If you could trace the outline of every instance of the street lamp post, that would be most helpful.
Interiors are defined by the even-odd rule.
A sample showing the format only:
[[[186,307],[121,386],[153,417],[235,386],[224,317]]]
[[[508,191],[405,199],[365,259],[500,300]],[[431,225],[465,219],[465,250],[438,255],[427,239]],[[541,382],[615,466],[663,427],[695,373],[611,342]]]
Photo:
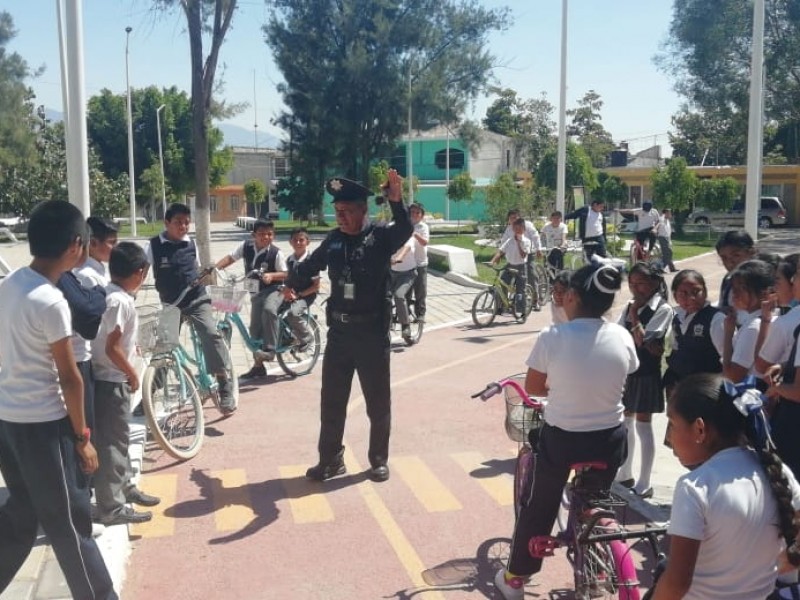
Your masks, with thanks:
[[[449,207],[450,208],[448,192],[450,183],[450,130],[448,124],[445,124],[446,132],[446,176],[445,199],[445,220],[449,221],[450,217]]]
[[[158,147],[161,173],[162,193],[162,207],[163,215],[166,215],[166,204],[165,183],[164,162],[163,157],[160,112],[167,106],[163,104],[158,107],[156,112],[157,122]]]
[[[126,35],[125,62],[127,95],[127,118],[128,140],[129,180],[130,221],[132,237],[137,235],[136,209],[134,174],[134,160],[133,137],[132,119],[131,92],[129,76],[129,38],[132,28],[128,25],[125,29]]]
[[[408,86],[408,92],[409,96],[408,103],[408,143],[407,170],[409,190],[409,204],[414,203],[413,172],[413,155],[412,132],[412,100],[411,95],[412,91],[411,64],[409,61]]]

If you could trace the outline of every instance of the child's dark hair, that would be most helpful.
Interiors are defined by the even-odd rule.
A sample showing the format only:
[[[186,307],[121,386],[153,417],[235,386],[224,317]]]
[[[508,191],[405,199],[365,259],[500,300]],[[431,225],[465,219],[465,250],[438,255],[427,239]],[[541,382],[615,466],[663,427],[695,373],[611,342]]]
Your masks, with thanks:
[[[84,246],[88,244],[89,238],[88,228],[81,212],[77,207],[63,200],[47,200],[39,204],[33,209],[28,226],[28,240],[30,252],[35,258],[56,259],[61,257],[79,237]]]
[[[797,273],[798,266],[800,263],[800,253],[794,253],[785,256],[778,264],[777,269],[786,280],[791,282]]]
[[[298,235],[302,234],[308,237],[308,231],[306,227],[299,226],[291,230],[290,236],[290,240],[294,238],[297,234]]]
[[[724,233],[717,241],[715,247],[716,251],[718,252],[725,247],[735,247],[740,249],[751,250],[755,248],[755,243],[750,234],[743,230],[731,230]]]
[[[521,216],[513,221],[513,226],[519,226],[524,227],[525,225],[525,221]]]
[[[765,262],[771,266],[774,272],[776,271],[781,260],[780,254],[772,252],[760,252],[755,255],[754,259],[759,260]]]
[[[779,529],[786,542],[788,559],[794,567],[800,565],[800,550],[795,543],[798,532],[798,525],[794,518],[794,510],[792,506],[792,493],[787,479],[783,471],[783,463],[771,447],[760,448],[748,419],[734,405],[734,398],[725,391],[725,380],[719,374],[695,374],[682,379],[675,388],[669,400],[671,409],[687,422],[692,423],[701,418],[717,432],[726,443],[736,445],[744,434],[757,453],[770,485],[778,506]]]
[[[255,234],[261,229],[269,229],[274,230],[275,228],[274,222],[270,220],[258,218],[253,225],[253,234]]]
[[[148,261],[144,250],[136,243],[127,241],[123,241],[118,244],[112,249],[109,260],[109,271],[111,278],[115,280],[124,279],[130,276],[140,270],[148,267]]]
[[[556,210],[551,213],[551,218],[554,217],[562,218],[563,217],[563,213],[560,211]]]
[[[610,309],[614,301],[616,292],[620,289],[622,282],[622,276],[618,270],[606,265],[586,265],[573,273],[569,279],[569,288],[573,290],[578,294],[583,312],[591,317],[598,318]]]
[[[565,288],[569,288],[571,278],[573,274],[573,271],[568,270],[564,270],[557,273],[553,278],[552,282],[552,286],[559,285],[563,286]]]
[[[409,211],[413,209],[416,209],[420,211],[422,215],[425,215],[426,213],[424,206],[420,203],[416,202],[409,204]]]
[[[508,210],[506,219],[508,220],[512,217],[519,217],[521,216],[521,212],[520,210],[516,208],[511,208],[513,209]]]
[[[766,292],[773,288],[775,283],[775,269],[768,263],[761,260],[749,260],[742,263],[731,272],[730,277],[732,283],[738,281],[750,292],[759,297]]]
[[[702,286],[705,294],[707,295],[707,286],[703,275],[698,271],[691,269],[684,269],[677,273],[671,283],[671,290],[674,297],[680,285],[685,281],[693,281]]]
[[[118,226],[111,220],[105,217],[91,216],[87,220],[87,224],[91,232],[91,237],[101,242],[105,242],[110,237],[118,233]]]
[[[656,292],[660,294],[666,302],[669,298],[668,288],[665,281],[664,272],[661,267],[652,263],[642,261],[636,263],[630,270],[628,274],[629,280],[632,274],[637,274],[647,278],[648,280],[657,285]]]
[[[165,213],[164,219],[167,221],[171,221],[174,217],[180,214],[182,215],[191,216],[191,210],[189,206],[185,204],[176,202],[171,204],[167,209]]]

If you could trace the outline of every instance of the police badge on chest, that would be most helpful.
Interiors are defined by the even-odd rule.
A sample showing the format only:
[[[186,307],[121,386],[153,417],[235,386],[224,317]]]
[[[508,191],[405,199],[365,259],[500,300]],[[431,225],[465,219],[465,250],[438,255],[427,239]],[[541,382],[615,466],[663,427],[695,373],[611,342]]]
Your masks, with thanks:
[[[702,337],[704,334],[704,325],[702,324],[695,324],[692,329],[692,333],[694,337]]]

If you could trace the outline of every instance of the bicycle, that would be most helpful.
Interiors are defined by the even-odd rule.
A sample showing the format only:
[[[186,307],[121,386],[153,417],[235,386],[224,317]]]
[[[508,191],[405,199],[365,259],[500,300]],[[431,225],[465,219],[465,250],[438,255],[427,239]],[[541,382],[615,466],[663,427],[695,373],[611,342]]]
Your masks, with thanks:
[[[219,384],[215,375],[209,374],[206,368],[201,342],[194,327],[190,326],[191,355],[180,343],[180,325],[184,318],[178,306],[189,291],[198,285],[200,281],[210,271],[206,271],[203,275],[184,289],[174,303],[165,305],[161,308],[145,307],[140,308],[139,345],[141,350],[150,357],[142,379],[142,404],[149,430],[162,449],[176,459],[185,460],[196,456],[202,446],[205,420],[202,403],[210,397],[219,409]],[[226,368],[234,402],[238,403],[238,382],[232,364]]]
[[[321,350],[321,338],[319,322],[309,309],[302,316],[306,326],[312,337],[311,341],[306,343],[295,338],[289,319],[291,304],[284,301],[278,313],[278,338],[276,342],[275,353],[278,364],[285,373],[292,377],[302,376],[311,372],[318,361]],[[218,272],[225,284],[220,286],[209,286],[208,290],[212,298],[212,306],[222,313],[217,326],[230,346],[233,330],[237,330],[249,351],[256,352],[262,350],[263,340],[251,337],[240,315],[244,300],[250,293],[239,284],[260,274],[256,270],[242,276],[229,276]]]
[[[483,290],[476,295],[471,310],[472,319],[477,327],[485,327],[491,325],[498,314],[505,310],[510,311],[514,318],[521,323],[525,322],[533,308],[535,300],[533,288],[526,284],[524,299],[524,310],[518,310],[514,280],[507,284],[501,277],[501,273],[505,271],[515,276],[519,273],[518,269],[508,266],[498,267],[488,261],[485,264],[494,270],[496,274],[493,282],[489,289]]]
[[[647,250],[645,246],[639,238],[638,236],[634,236],[630,249],[630,267],[634,266],[638,262],[661,262],[662,259],[660,245],[656,243],[653,246],[651,250]]]
[[[542,536],[532,538],[529,542],[529,550],[532,556],[539,558],[552,556],[556,548],[565,547],[567,557],[572,566],[576,596],[579,600],[594,598],[617,598],[625,600],[640,600],[639,581],[627,540],[646,541],[656,561],[655,574],[663,565],[666,557],[658,545],[658,539],[666,534],[666,527],[648,526],[640,530],[627,530],[617,519],[615,511],[627,506],[626,500],[597,485],[596,473],[608,467],[603,462],[586,462],[571,465],[575,474],[564,489],[561,510],[557,520],[558,532],[554,537]],[[545,400],[528,396],[520,382],[522,375],[516,375],[490,384],[481,391],[471,396],[485,401],[501,392],[505,394],[506,406],[505,429],[511,439],[520,443],[514,474],[514,497],[515,517],[519,516],[534,476],[539,432],[543,425],[542,412],[546,404]]]

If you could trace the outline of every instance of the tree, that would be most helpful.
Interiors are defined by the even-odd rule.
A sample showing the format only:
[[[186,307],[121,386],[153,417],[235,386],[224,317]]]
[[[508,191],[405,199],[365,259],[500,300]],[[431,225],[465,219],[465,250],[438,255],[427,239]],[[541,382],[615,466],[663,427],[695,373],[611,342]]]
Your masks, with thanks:
[[[474,189],[474,183],[469,173],[464,171],[452,178],[446,192],[448,199],[456,202],[457,207],[462,202],[472,200]],[[460,211],[457,210],[457,234],[460,234]]]
[[[500,226],[501,230],[505,227],[508,211],[512,209],[520,209],[525,217],[532,216],[531,205],[531,196],[525,188],[519,185],[512,173],[507,172],[502,174],[494,181],[484,188],[485,196],[486,221],[491,224]]]
[[[578,107],[567,111],[567,115],[573,118],[567,129],[568,135],[577,137],[580,145],[589,157],[594,168],[608,167],[610,154],[615,147],[610,133],[606,131],[601,122],[602,118],[600,113],[603,103],[598,93],[590,89],[578,102]]]
[[[586,152],[579,146],[569,141],[566,151],[565,183],[568,193],[574,187],[582,186],[590,193],[597,188],[597,175]],[[545,154],[536,173],[535,179],[538,186],[544,186],[556,190],[557,176],[557,149],[551,148]]]
[[[510,89],[490,88],[492,92],[496,93],[500,96],[487,110],[486,117],[483,121],[485,127],[491,131],[514,138],[517,149],[522,150],[526,159],[527,167],[530,171],[535,172],[544,154],[557,143],[556,126],[553,116],[555,108],[547,99],[544,91],[539,98],[524,100],[518,98],[516,92]]]
[[[688,104],[681,113],[696,115],[696,125],[710,124],[707,129],[691,127],[706,134],[709,139],[709,158],[714,159],[718,149],[723,154],[736,150],[729,160],[711,164],[733,163],[742,165],[745,154],[740,150],[746,146],[752,31],[752,2],[748,0],[718,0],[711,11],[707,0],[675,0],[666,48],[657,59],[661,69],[673,76],[676,90],[686,98]],[[773,0],[766,3],[764,50],[765,60],[765,85],[764,104],[766,121],[779,127],[800,123],[800,79],[797,75],[797,66],[800,62],[800,5],[794,0]],[[697,157],[702,157],[707,149],[701,146],[692,151],[682,148],[680,155],[685,156],[690,164],[699,164]],[[770,148],[773,142],[765,134],[765,147]],[[789,158],[797,157],[795,146]]]
[[[409,103],[416,127],[426,127],[434,119],[441,123],[454,123],[488,82],[494,58],[486,49],[488,32],[508,26],[507,10],[487,10],[472,0],[457,3],[453,0],[305,0],[272,0],[273,12],[263,32],[285,81],[277,88],[287,108],[274,122],[288,133],[294,174],[309,181],[317,202],[321,202],[324,181],[333,169],[348,177],[367,182],[372,157],[388,155],[406,129]]]
[[[629,190],[627,185],[616,175],[611,175],[602,171],[597,174],[598,185],[592,192],[592,198],[601,200],[610,207],[618,207],[627,202],[629,195]]]
[[[651,183],[653,191],[653,201],[663,208],[670,208],[675,218],[676,228],[681,232],[684,220],[692,208],[697,188],[697,176],[687,168],[686,160],[681,157],[671,158],[665,167],[656,169],[651,176]]]
[[[698,181],[694,199],[695,206],[700,206],[712,211],[719,211],[723,212],[731,209],[736,201],[741,196],[741,186],[737,181],[730,177],[725,178],[705,179]]]
[[[261,180],[253,178],[247,181],[244,186],[244,193],[247,202],[251,204],[262,204],[266,199],[267,190],[265,185]]]
[[[0,10],[0,182],[11,169],[24,166],[35,158],[36,151],[35,142],[35,118],[33,114],[31,100],[34,95],[24,81],[33,74],[22,57],[16,53],[9,53],[6,47],[16,34],[11,14]]]
[[[194,155],[194,178],[196,239],[201,264],[211,264],[210,241],[210,211],[209,186],[212,164],[208,150],[210,146],[209,131],[216,80],[216,73],[220,49],[229,30],[237,4],[237,0],[154,0],[155,7],[168,10],[177,4],[185,15],[189,39],[191,66],[191,124]],[[207,54],[204,54],[204,43],[207,42]]]
[[[278,205],[289,212],[296,218],[302,220],[310,220],[313,215],[318,216],[318,222],[324,224],[321,213],[317,215],[316,210],[320,209],[320,205],[316,198],[319,193],[317,189],[312,189],[308,179],[296,175],[292,172],[286,177],[279,179],[275,195],[275,200]]]

